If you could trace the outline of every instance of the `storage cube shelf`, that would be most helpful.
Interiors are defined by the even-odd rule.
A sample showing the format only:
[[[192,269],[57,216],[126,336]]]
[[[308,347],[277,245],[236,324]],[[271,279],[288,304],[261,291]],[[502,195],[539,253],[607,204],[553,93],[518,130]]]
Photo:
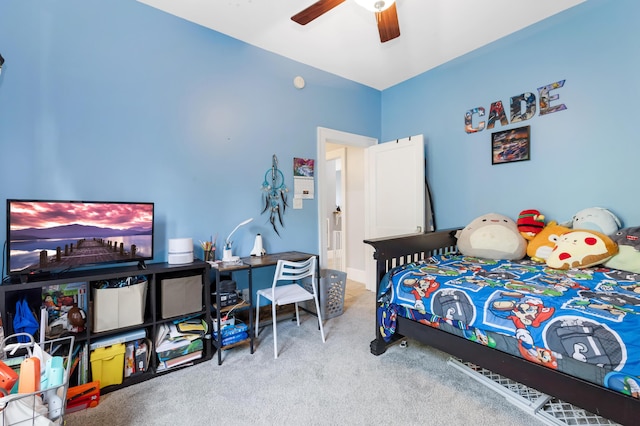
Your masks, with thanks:
[[[77,271],[60,274],[52,274],[45,279],[19,284],[7,284],[0,286],[0,307],[6,336],[13,332],[13,318],[18,300],[26,297],[30,308],[38,313],[43,302],[43,290],[52,286],[63,286],[70,283],[86,283],[88,300],[85,331],[74,333],[77,347],[85,353],[84,372],[78,368],[72,375],[72,380],[83,381],[101,380],[101,394],[144,381],[173,369],[159,368],[160,364],[153,344],[148,346],[153,350],[149,357],[149,364],[144,372],[126,377],[124,371],[126,342],[117,342],[105,347],[99,343],[105,339],[112,339],[142,331],[152,343],[161,326],[182,319],[195,316],[204,320],[211,331],[212,327],[210,303],[205,303],[204,295],[210,295],[210,266],[205,262],[198,260],[188,264],[148,263],[145,270],[133,265]],[[131,277],[131,285],[118,288],[96,288],[96,283],[112,280],[126,280]],[[202,356],[193,362],[201,362],[212,358],[213,349],[209,338],[203,338]]]

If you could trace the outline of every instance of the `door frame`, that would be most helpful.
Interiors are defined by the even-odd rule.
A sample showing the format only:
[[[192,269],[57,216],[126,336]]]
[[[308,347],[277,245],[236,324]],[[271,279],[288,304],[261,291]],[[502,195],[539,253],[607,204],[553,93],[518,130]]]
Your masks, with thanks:
[[[318,218],[317,223],[318,229],[318,239],[320,259],[320,267],[325,269],[327,263],[324,255],[327,251],[327,245],[326,232],[323,217],[326,205],[329,201],[324,194],[324,188],[326,177],[326,143],[331,143],[348,146],[364,148],[378,144],[378,139],[366,136],[341,131],[322,127],[317,127],[317,158],[320,165],[316,167],[318,183]],[[348,243],[346,243],[343,248],[348,251]],[[346,210],[342,220],[346,222]],[[346,271],[349,265],[344,265]],[[346,197],[347,193],[342,195]]]

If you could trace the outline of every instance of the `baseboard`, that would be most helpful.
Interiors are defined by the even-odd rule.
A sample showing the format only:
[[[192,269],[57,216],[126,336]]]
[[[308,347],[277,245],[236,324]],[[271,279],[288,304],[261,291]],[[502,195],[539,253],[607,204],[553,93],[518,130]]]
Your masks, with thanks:
[[[360,283],[364,284],[366,275],[365,271],[363,270],[351,268],[347,268],[347,279]]]

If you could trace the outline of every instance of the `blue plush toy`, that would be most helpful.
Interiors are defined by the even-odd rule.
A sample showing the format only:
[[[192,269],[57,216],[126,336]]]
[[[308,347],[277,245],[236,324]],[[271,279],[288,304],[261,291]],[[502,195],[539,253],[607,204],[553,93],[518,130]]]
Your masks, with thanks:
[[[573,229],[582,230],[591,230],[603,233],[608,236],[611,236],[617,232],[622,226],[621,221],[610,211],[604,208],[598,207],[592,207],[580,211],[573,216],[571,226]]]

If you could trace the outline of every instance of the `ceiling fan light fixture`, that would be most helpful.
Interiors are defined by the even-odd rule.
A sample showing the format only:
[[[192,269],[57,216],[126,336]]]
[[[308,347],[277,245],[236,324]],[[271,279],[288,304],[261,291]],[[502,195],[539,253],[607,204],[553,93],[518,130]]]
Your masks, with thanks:
[[[391,7],[395,0],[354,0],[357,4],[366,9],[373,12],[381,12]]]

